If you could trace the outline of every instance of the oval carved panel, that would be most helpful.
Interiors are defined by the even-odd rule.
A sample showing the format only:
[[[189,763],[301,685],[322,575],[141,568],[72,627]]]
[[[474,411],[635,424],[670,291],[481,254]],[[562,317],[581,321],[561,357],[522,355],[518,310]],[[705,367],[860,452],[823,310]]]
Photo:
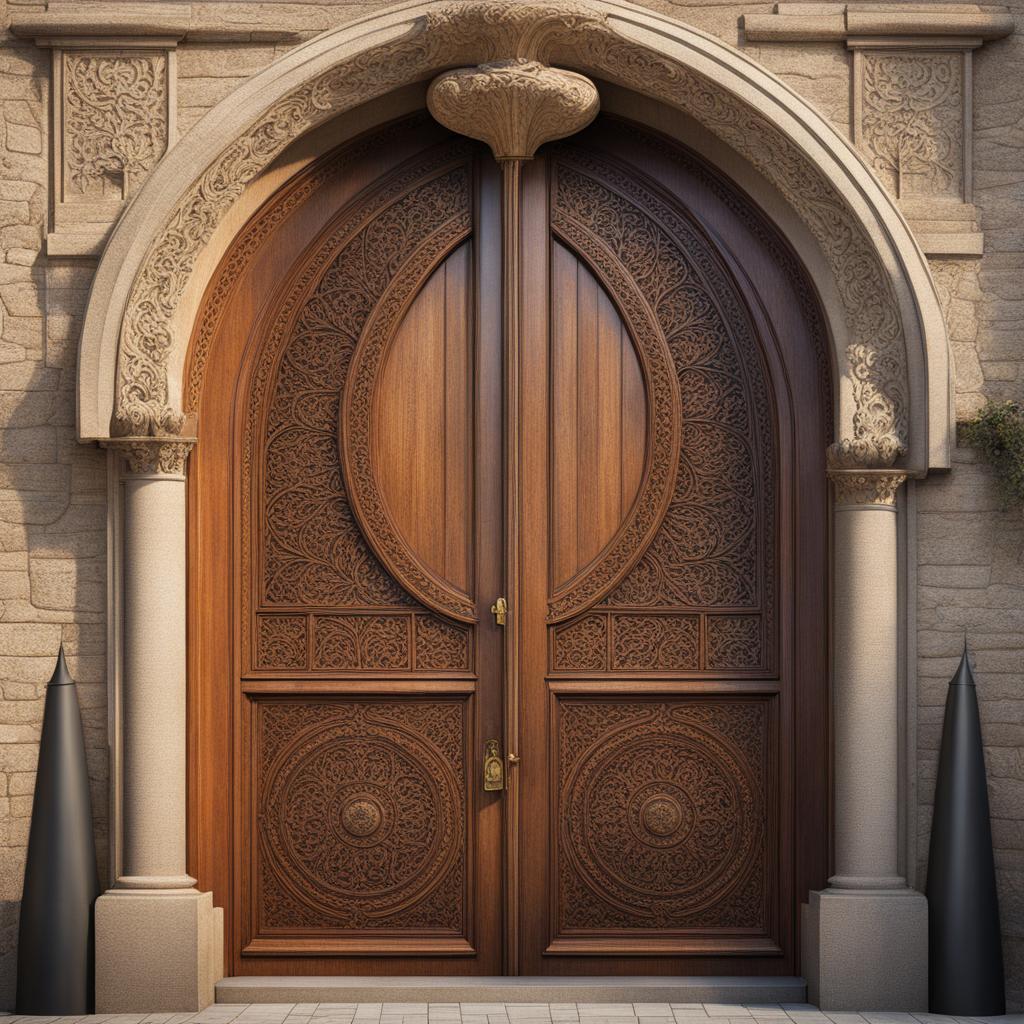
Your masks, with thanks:
[[[473,410],[471,288],[472,256],[466,241],[437,268],[419,291],[395,332],[383,360],[371,414],[370,437],[374,473],[383,504],[400,538],[423,566],[468,601],[471,577],[473,504]]]
[[[399,536],[389,552],[398,554],[390,562],[383,559],[376,537],[397,537],[387,511],[379,501],[357,506],[351,481],[344,476],[338,433],[344,393],[357,347],[383,306],[399,320],[407,299],[470,231],[471,197],[465,146],[442,146],[403,166],[352,202],[310,247],[273,303],[274,317],[265,324],[252,372],[242,453],[242,523],[245,584],[243,588],[243,640],[257,668],[321,668],[315,651],[305,653],[306,640],[284,632],[300,625],[299,619],[254,621],[261,609],[409,609],[410,616],[417,600],[458,617],[468,618],[465,599],[446,586],[431,588],[436,576],[423,569]],[[370,408],[368,395],[362,422],[368,423]]]
[[[589,593],[555,594],[549,605],[549,619],[558,623],[602,608],[610,616],[616,635],[628,629],[649,653],[629,664],[690,671],[752,671],[769,668],[774,661],[776,463],[775,412],[759,342],[737,284],[699,225],[668,196],[631,169],[584,150],[563,146],[558,153],[552,185],[552,227],[555,235],[586,256],[624,309],[636,307],[654,323],[670,354],[670,375],[678,400],[679,431],[672,435],[661,422],[654,378],[647,388],[653,411],[649,444],[652,476],[664,461],[671,462],[671,489],[653,525],[642,531],[628,524],[585,572]],[[668,659],[661,638],[678,617],[694,628]],[[561,631],[553,641],[558,670],[577,671],[588,667],[575,663]],[[637,629],[645,610],[657,613],[644,632]],[[644,507],[643,487],[636,507]]]

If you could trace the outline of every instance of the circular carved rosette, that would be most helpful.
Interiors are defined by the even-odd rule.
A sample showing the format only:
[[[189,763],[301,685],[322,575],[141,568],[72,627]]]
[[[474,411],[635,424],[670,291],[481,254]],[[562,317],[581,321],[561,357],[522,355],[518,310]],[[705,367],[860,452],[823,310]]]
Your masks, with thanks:
[[[458,782],[442,753],[424,738],[393,723],[377,723],[369,716],[357,715],[351,719],[304,730],[273,760],[262,791],[260,836],[265,866],[298,901],[330,919],[352,925],[388,917],[417,904],[446,879],[460,852],[464,826],[462,819],[463,798]]]
[[[727,740],[661,710],[603,736],[585,752],[562,785],[562,852],[583,887],[596,901],[634,915],[642,907],[668,919],[680,920],[723,901],[748,875],[761,853],[763,832],[760,786],[746,759]]]

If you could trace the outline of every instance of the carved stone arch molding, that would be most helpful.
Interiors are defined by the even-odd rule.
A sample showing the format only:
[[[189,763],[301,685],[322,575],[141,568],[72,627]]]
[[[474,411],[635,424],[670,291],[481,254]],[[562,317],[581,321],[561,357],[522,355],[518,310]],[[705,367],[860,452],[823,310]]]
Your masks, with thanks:
[[[948,465],[951,424],[949,359],[945,329],[925,259],[889,195],[846,140],[801,98],[744,54],[671,18],[613,0],[416,0],[332,30],[288,52],[218,105],[160,163],[119,222],[97,270],[81,341],[78,388],[79,435],[84,439],[178,435],[184,426],[180,374],[189,333],[181,314],[198,257],[245,188],[292,142],[333,117],[450,68],[517,59],[571,69],[656,100],[693,118],[739,154],[791,205],[820,248],[836,307],[827,311],[844,341],[834,355],[838,381],[835,465],[888,466],[898,459],[913,474]]]

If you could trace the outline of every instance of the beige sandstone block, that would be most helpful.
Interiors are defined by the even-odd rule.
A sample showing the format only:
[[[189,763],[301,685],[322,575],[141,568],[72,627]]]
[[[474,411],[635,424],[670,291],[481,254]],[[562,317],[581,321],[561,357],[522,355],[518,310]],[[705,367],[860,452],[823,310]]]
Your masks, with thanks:
[[[97,900],[95,915],[96,939],[96,1013],[200,1011],[213,1001],[213,986],[222,975],[222,911],[213,907],[211,894],[185,890],[157,892],[110,890]]]
[[[37,154],[42,152],[42,136],[40,130],[33,126],[8,123],[6,133],[6,145],[10,151],[28,154]]]
[[[20,623],[0,622],[0,655],[29,656],[36,655],[54,658],[60,643],[61,631],[59,625],[38,623]]]

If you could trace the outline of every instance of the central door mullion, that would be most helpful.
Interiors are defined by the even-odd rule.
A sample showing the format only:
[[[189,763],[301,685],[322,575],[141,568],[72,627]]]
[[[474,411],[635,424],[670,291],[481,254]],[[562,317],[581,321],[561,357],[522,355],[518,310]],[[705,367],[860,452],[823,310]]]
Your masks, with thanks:
[[[521,273],[521,174],[523,161],[518,158],[499,161],[502,175],[502,271],[504,372],[504,455],[506,510],[505,536],[506,598],[510,611],[505,629],[505,748],[507,764],[505,802],[506,826],[506,923],[505,968],[509,975],[517,974],[519,967],[519,765],[520,733],[519,661],[521,616],[519,611],[520,421]]]

